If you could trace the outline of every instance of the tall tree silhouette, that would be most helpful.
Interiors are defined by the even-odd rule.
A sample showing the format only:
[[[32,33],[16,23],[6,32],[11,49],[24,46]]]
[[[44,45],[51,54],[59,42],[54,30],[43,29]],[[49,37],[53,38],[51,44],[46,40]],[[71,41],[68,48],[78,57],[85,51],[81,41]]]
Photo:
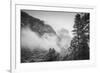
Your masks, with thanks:
[[[89,28],[90,22],[89,18],[90,20],[89,16],[90,17],[89,13],[80,13],[76,15],[75,18],[75,23],[73,27],[74,28],[73,33],[75,35],[72,41],[71,42],[71,47],[69,48],[73,49],[73,50],[70,57],[73,59],[79,60],[88,59],[89,59]]]
[[[52,49],[50,48],[48,53],[47,54],[45,58],[48,60],[46,61],[58,61],[59,59],[59,53],[56,52],[54,48]]]

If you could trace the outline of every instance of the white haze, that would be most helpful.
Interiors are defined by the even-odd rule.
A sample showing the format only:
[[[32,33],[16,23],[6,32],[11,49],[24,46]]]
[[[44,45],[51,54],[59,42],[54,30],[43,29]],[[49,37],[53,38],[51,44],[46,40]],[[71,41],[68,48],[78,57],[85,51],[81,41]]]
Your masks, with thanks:
[[[41,37],[36,33],[32,31],[29,27],[25,27],[27,28],[22,28],[21,31],[21,46],[22,48],[26,48],[31,50],[36,49],[40,49],[47,50],[47,52],[50,48],[54,48],[57,52],[61,52],[62,48],[67,49],[69,47],[71,39],[69,35],[64,36],[60,34],[58,35],[47,33],[46,33]],[[60,31],[59,33],[61,33]]]

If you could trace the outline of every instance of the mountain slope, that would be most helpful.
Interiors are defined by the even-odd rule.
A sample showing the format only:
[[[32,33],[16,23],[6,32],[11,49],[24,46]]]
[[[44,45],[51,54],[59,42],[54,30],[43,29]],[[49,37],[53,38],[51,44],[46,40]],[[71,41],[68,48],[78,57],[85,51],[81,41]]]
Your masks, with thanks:
[[[56,33],[51,26],[44,23],[45,22],[37,18],[33,17],[26,13],[22,11],[21,12],[21,28],[26,27],[24,26],[29,26],[31,30],[37,33],[42,36],[44,33],[51,33],[56,34]]]

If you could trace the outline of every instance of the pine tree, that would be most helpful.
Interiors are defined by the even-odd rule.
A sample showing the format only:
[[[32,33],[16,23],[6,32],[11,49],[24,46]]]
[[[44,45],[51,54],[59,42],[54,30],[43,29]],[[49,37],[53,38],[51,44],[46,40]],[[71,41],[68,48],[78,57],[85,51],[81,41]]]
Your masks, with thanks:
[[[73,27],[74,28],[73,32],[75,36],[74,37],[72,41],[71,40],[71,45],[70,49],[74,49],[73,50],[70,56],[68,56],[72,59],[77,59],[75,60],[79,59],[77,60],[85,59],[89,59],[89,23],[90,25],[89,19],[89,15],[90,17],[89,13],[79,13],[81,14],[77,14],[75,17],[75,23]]]
[[[59,60],[59,53],[56,52],[54,48],[52,50],[50,47],[48,54],[47,52],[46,58],[47,60],[45,61],[55,61]]]

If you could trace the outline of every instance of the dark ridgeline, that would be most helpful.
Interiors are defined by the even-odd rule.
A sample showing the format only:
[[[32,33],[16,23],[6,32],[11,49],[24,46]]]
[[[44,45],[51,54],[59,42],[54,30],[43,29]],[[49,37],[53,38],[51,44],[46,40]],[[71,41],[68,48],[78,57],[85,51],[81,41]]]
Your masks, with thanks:
[[[27,49],[22,49],[21,47],[21,63],[38,62],[56,61],[61,61],[76,60],[88,60],[90,58],[89,53],[90,55],[89,51],[90,47],[89,49],[89,33],[90,35],[89,30],[90,20],[89,16],[90,17],[89,13],[78,13],[77,15],[76,13],[74,25],[73,28],[74,28],[73,32],[74,36],[71,41],[70,48],[69,46],[68,51],[71,53],[69,54],[65,53],[67,54],[63,57],[58,53],[56,52],[54,48],[50,48],[49,51],[43,50],[38,48],[37,50],[37,48],[32,51],[31,51]],[[51,26],[44,23],[45,22],[37,18],[33,17],[26,13],[22,11],[21,12],[21,28],[23,28],[27,26],[29,26],[30,29],[38,34],[39,34],[40,38],[44,33],[51,33],[56,35],[56,33]]]
[[[44,23],[44,21],[37,18],[33,17],[26,13],[22,11],[21,12],[21,26],[22,28],[26,26],[29,26],[31,30],[37,33],[41,36],[45,33],[51,33],[56,34],[56,33],[51,26]]]

